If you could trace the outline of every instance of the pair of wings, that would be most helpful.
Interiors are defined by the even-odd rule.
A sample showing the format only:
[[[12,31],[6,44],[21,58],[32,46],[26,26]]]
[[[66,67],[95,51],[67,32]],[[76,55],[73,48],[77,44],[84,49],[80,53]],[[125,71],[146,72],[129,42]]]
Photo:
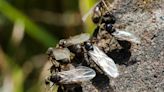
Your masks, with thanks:
[[[48,47],[47,54],[53,54],[50,56],[52,56],[57,60],[67,59],[70,60],[70,51],[66,48],[54,48],[50,47],[49,49]]]
[[[62,79],[59,81],[59,83],[64,84],[68,84],[81,83],[85,81],[88,81],[92,79],[96,76],[96,72],[92,69],[88,67],[83,66],[79,66],[77,67],[67,71],[58,72],[57,75]],[[56,74],[54,74],[50,76],[55,76]]]
[[[70,70],[66,71],[58,72],[57,75],[62,79],[58,82],[61,84],[76,84],[91,80],[92,79],[96,76],[96,72],[92,69],[88,67],[83,66],[79,66],[77,67],[76,67]],[[54,83],[50,81],[49,83],[51,84],[48,85],[44,85],[46,86],[42,88],[45,88],[41,90],[44,90],[41,92],[51,92],[55,90],[54,85]],[[51,74],[53,75],[47,76],[47,78],[51,76],[56,76],[56,74]]]
[[[97,65],[104,71],[107,76],[110,76],[115,78],[119,75],[118,70],[116,66],[116,65],[113,60],[109,57],[97,47],[93,45],[93,50],[92,50],[88,52],[90,56]]]
[[[90,35],[86,33],[81,33],[81,34],[71,37],[68,39],[64,39],[60,40],[60,42],[58,43],[64,42],[66,43],[64,43],[65,47],[69,47],[69,46],[82,43],[90,39]]]

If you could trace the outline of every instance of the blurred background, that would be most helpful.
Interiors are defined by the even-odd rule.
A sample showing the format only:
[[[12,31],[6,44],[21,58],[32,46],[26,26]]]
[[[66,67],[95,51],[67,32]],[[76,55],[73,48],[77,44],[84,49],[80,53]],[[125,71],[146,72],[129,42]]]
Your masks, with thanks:
[[[39,91],[37,82],[39,81],[39,76],[43,66],[46,62],[46,57],[45,53],[48,47],[53,47],[57,44],[60,39],[69,37],[83,32],[92,33],[95,27],[91,21],[88,17],[85,23],[81,21],[82,16],[93,6],[97,0],[0,0],[0,92],[35,92]]]

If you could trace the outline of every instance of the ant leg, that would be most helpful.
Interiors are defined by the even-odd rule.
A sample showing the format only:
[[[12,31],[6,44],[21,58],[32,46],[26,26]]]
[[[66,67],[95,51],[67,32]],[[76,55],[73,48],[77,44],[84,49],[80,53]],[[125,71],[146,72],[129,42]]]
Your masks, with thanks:
[[[49,90],[53,92],[53,88],[55,87],[52,87],[56,84],[53,83],[51,85],[50,83],[50,87]]]

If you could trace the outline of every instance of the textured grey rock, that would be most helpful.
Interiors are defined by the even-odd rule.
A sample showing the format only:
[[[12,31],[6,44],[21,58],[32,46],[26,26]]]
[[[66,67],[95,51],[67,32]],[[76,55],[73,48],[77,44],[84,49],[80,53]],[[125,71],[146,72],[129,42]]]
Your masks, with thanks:
[[[138,45],[133,44],[131,50],[131,56],[128,62],[130,62],[135,61],[136,63],[127,66],[123,65],[118,65],[118,67],[120,71],[120,75],[118,78],[110,80],[110,84],[115,92],[164,92],[164,0],[115,0],[115,10],[113,10],[114,14],[117,18],[117,22],[115,26],[121,30],[125,30],[133,33],[137,35],[141,38],[141,43],[142,44]]]

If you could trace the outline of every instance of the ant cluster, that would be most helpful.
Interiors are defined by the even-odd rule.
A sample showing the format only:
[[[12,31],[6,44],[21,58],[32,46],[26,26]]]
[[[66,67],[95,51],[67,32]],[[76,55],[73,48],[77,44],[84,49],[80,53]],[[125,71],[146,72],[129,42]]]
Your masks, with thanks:
[[[108,56],[97,46],[96,42],[99,40],[97,36],[100,32],[105,31],[110,35],[115,38],[119,40],[125,40],[129,42],[139,43],[139,39],[134,35],[128,32],[124,31],[117,31],[113,26],[116,21],[116,19],[113,15],[113,14],[106,10],[105,11],[104,3],[100,1],[93,9],[93,13],[92,20],[97,26],[92,36],[89,36],[89,34],[85,33],[71,37],[68,39],[64,39],[60,40],[58,46],[57,44],[56,48],[52,48],[50,47],[47,51],[48,59],[52,62],[52,66],[50,67],[50,71],[51,75],[47,76],[45,80],[45,84],[48,85],[53,86],[54,84],[59,85],[58,92],[77,92],[77,88],[81,87],[81,84],[85,82],[90,81],[99,73],[106,75],[109,79],[111,77],[115,78],[119,76],[119,73],[115,63],[113,59]]]

